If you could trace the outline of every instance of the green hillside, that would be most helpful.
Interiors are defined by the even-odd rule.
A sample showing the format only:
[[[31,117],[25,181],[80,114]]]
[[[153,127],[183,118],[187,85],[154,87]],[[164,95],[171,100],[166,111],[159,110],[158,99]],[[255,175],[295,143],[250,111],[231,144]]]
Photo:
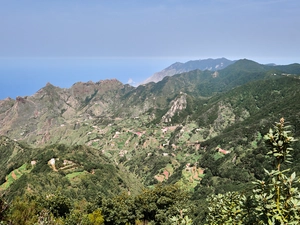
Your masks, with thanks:
[[[271,170],[269,151],[263,138],[276,121],[283,117],[291,125],[290,130],[295,138],[300,138],[300,90],[300,69],[298,64],[282,66],[268,66],[244,59],[236,62],[219,71],[203,71],[197,70],[168,77],[159,82],[142,85],[136,88],[122,84],[115,80],[74,84],[70,89],[61,89],[50,84],[38,91],[35,95],[15,100],[9,99],[1,101],[0,121],[2,125],[0,129],[0,152],[1,156],[0,171],[0,179],[1,205],[0,218],[13,224],[19,224],[12,218],[20,218],[26,204],[34,209],[32,221],[47,220],[57,224],[96,224],[95,217],[106,224],[162,224],[175,224],[170,221],[192,219],[195,224],[204,224],[208,207],[205,199],[212,194],[220,194],[225,195],[230,192],[241,192],[247,196],[251,194],[253,187],[253,181],[267,179],[264,169]],[[296,142],[292,154],[292,164],[282,165],[282,169],[289,168],[293,171],[300,172],[299,154],[300,144]]]

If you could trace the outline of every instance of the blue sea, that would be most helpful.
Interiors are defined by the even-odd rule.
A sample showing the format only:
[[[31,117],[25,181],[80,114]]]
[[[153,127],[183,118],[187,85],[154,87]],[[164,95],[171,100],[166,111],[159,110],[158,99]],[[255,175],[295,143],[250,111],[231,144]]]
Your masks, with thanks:
[[[136,86],[150,76],[176,62],[177,60],[173,58],[0,58],[0,100],[8,97],[15,98],[18,96],[28,96],[32,95],[49,82],[54,85],[63,88],[69,88],[75,83],[80,81],[84,82],[91,81],[96,82],[102,80],[115,78],[125,84],[127,83],[133,86]]]

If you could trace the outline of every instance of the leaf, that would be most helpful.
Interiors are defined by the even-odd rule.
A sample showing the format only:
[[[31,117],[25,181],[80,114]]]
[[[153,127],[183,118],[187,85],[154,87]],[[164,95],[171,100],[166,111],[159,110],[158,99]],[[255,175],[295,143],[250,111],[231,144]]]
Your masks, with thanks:
[[[294,171],[291,175],[291,181],[293,181],[295,179],[296,175],[296,173]]]
[[[269,225],[273,225],[273,223],[270,219],[269,217],[268,219],[268,223]]]
[[[265,173],[268,173],[266,174],[270,175],[270,172],[268,170],[264,169]]]

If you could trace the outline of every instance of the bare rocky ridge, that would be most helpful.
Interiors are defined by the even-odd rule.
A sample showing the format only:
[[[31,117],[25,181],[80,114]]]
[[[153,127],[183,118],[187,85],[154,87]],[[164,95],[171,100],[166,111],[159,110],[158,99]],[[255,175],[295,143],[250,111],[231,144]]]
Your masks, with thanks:
[[[186,95],[185,93],[180,93],[180,96],[171,102],[171,107],[166,114],[162,117],[162,121],[165,122],[170,122],[172,121],[172,117],[177,113],[181,111],[186,108],[187,104]]]

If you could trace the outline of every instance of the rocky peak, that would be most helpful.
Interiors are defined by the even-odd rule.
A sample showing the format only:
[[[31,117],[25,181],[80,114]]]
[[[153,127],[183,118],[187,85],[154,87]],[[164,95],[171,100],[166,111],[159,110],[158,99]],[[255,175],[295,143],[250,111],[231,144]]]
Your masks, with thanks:
[[[17,95],[16,100],[18,103],[25,103],[25,98],[18,96]]]
[[[118,86],[123,86],[123,85],[119,80],[115,79],[108,79],[104,80],[101,80],[95,84],[103,85]]]
[[[47,82],[46,84],[46,88],[47,86],[50,87],[48,86],[52,87],[50,86],[54,87],[54,85],[53,85],[49,82]]]
[[[219,76],[219,72],[218,71],[214,71],[216,72],[212,73],[212,77],[215,78]]]
[[[186,93],[180,92],[180,95],[175,99],[171,102],[171,107],[166,114],[162,117],[162,121],[165,122],[171,122],[172,119],[171,118],[177,113],[178,113],[183,110],[187,107]]]

